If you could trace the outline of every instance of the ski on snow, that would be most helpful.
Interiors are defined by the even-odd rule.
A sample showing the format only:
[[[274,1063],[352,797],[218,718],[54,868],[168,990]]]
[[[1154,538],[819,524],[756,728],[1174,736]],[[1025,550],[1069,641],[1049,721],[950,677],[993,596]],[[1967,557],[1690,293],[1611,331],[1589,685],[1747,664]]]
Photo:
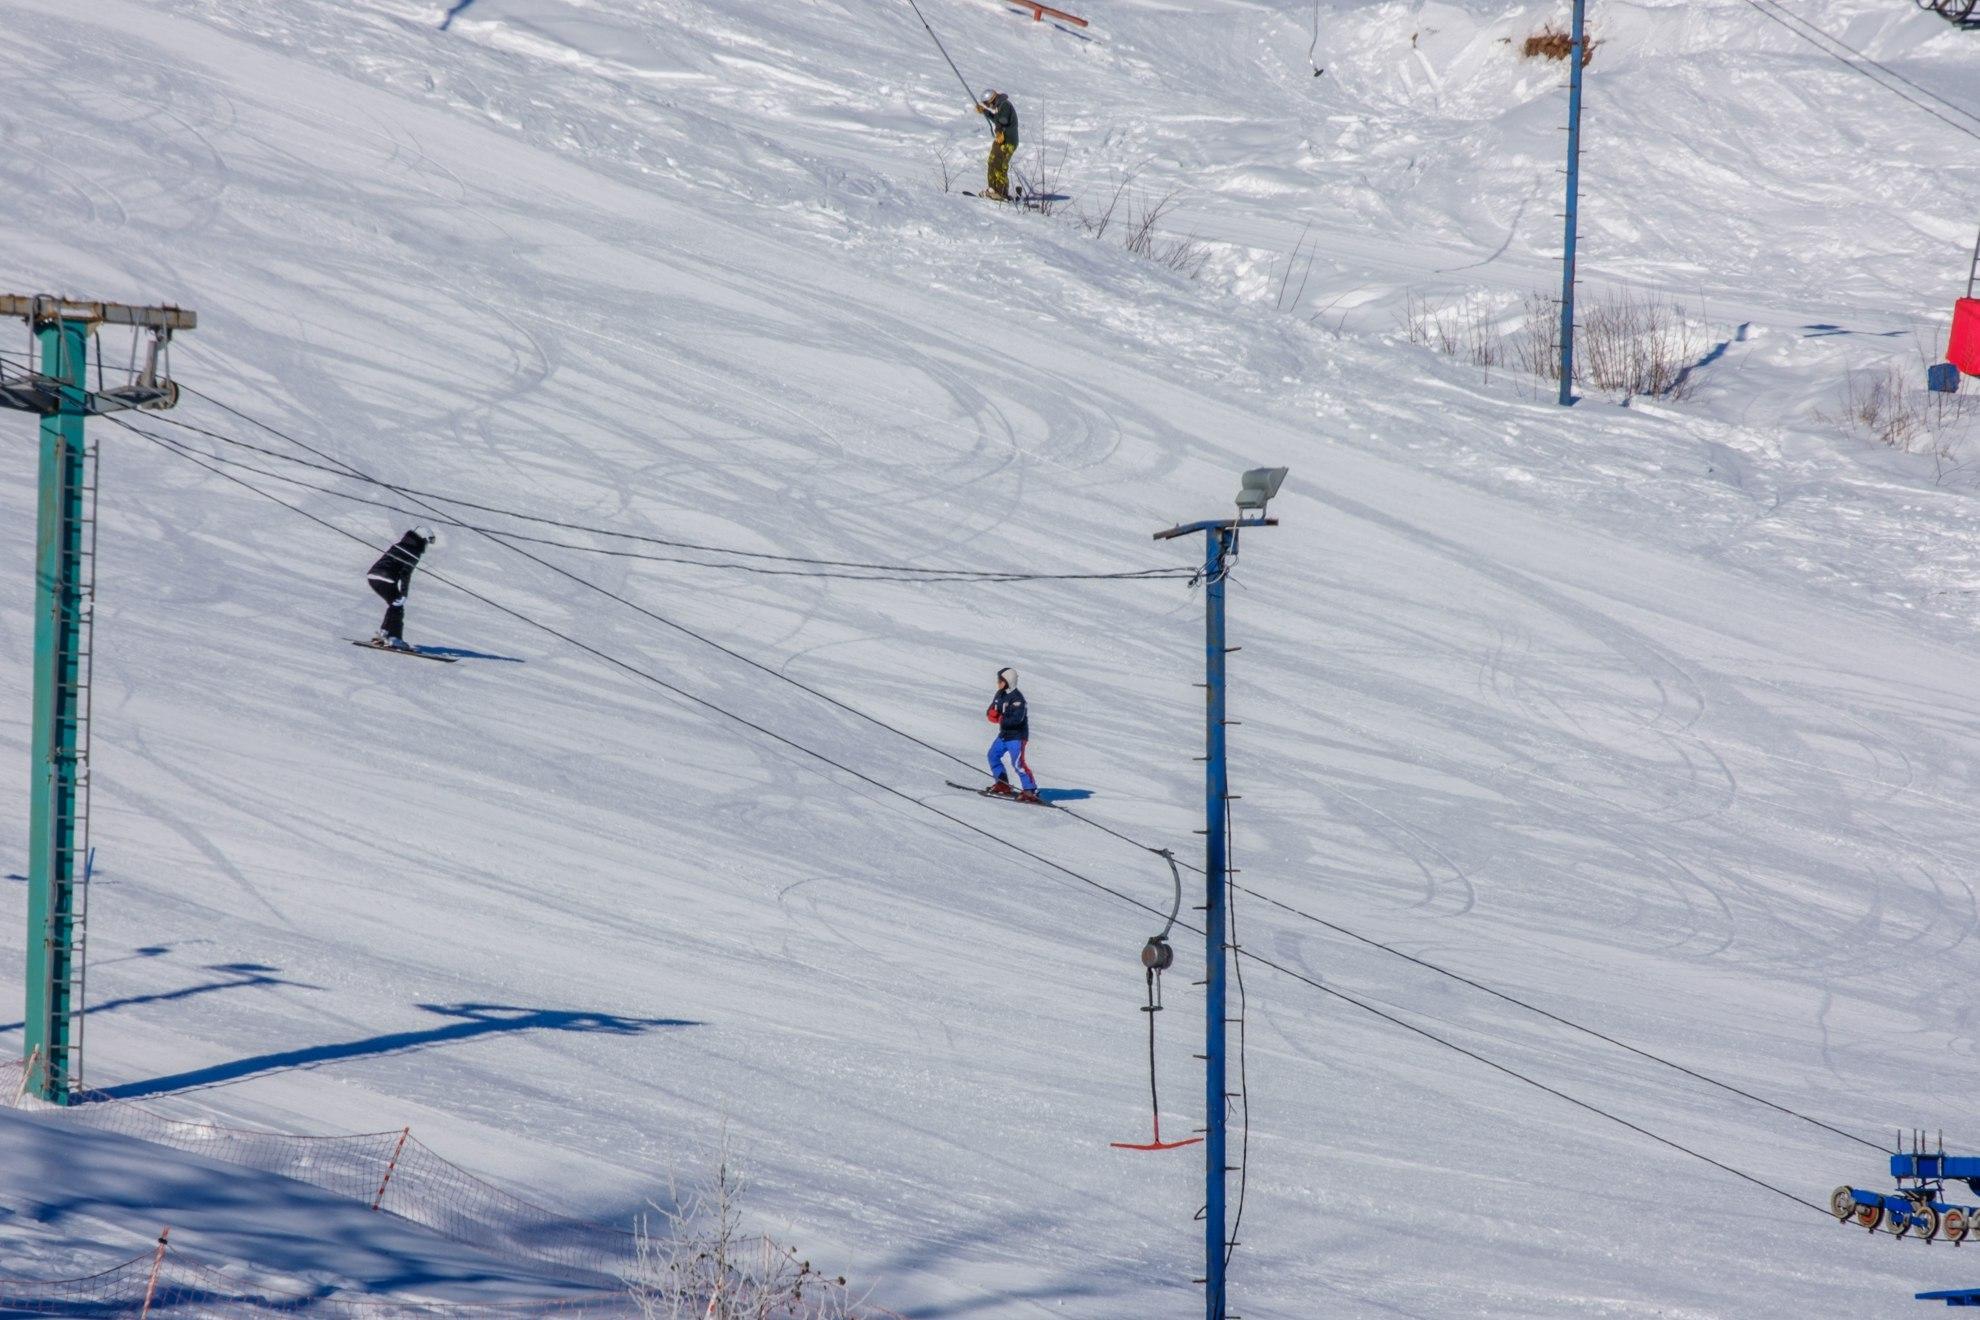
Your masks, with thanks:
[[[944,781],[949,787],[993,799],[1006,799],[1014,803],[1052,808],[1057,804],[1041,800],[1035,803],[1025,802],[1014,794],[1000,794],[988,789],[976,787],[952,781]]]
[[[383,646],[367,640],[347,639],[355,646],[369,650],[424,659],[444,663],[455,663],[458,657],[438,654],[420,648],[412,647],[403,648]]]

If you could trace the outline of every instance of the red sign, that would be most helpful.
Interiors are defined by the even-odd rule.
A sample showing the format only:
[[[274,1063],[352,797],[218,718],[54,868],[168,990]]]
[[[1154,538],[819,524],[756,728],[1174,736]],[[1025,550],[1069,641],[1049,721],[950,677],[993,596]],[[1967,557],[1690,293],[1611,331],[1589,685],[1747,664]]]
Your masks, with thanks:
[[[1956,365],[1964,376],[1980,376],[1980,298],[1962,298],[1956,302],[1946,359]]]

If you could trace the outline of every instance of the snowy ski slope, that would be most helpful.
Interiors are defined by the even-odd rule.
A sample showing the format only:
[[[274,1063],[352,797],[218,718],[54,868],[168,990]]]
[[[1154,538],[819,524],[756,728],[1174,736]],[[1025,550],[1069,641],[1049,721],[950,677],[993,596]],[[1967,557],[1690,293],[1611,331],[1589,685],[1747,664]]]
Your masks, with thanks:
[[[1403,343],[1405,299],[1519,298],[1554,279],[1561,79],[1505,44],[1562,15],[1546,4],[1323,4],[1313,78],[1311,10],[1289,0],[1088,0],[1084,37],[982,0],[923,2],[968,77],[1009,90],[1063,188],[1090,203],[1131,170],[1144,198],[1179,189],[1171,230],[1213,241],[1194,283],[1053,220],[942,194],[936,152],[973,179],[983,134],[905,3],[594,0],[3,0],[0,286],[196,306],[173,365],[200,397],[142,431],[368,499],[403,500],[219,440],[306,456],[256,420],[392,483],[585,524],[761,553],[949,569],[1114,573],[1188,562],[1149,533],[1223,510],[1244,466],[1290,464],[1279,529],[1248,537],[1233,596],[1236,861],[1254,891],[1877,1142],[1916,1123],[1966,1148],[1972,1089],[1980,526],[1961,483],[1837,433],[1843,373],[1915,355],[1959,289],[1980,194],[1972,140],[1819,53],[1747,0],[1600,5],[1587,126],[1586,279],[1690,300],[1721,347],[1689,402],[1576,407]],[[725,1126],[753,1173],[752,1223],[910,1316],[1177,1316],[1197,1311],[1199,1158],[1109,1150],[1148,1127],[1139,963],[1148,914],[996,839],[1159,907],[1170,879],[1149,853],[1062,814],[1018,813],[941,787],[980,757],[993,672],[1017,665],[1034,708],[1033,768],[1109,829],[1187,853],[1200,804],[1200,601],[1179,582],[919,583],[783,576],[598,555],[629,544],[477,514],[481,522],[590,547],[513,549],[454,531],[413,590],[408,636],[480,654],[453,666],[402,663],[341,644],[375,626],[365,547],[424,519],[224,467],[296,510],[104,423],[88,1080],[164,1109],[308,1132],[401,1126],[469,1168],[590,1217],[619,1220],[710,1170]],[[1962,1254],[1879,1241],[1261,965],[1246,970],[1250,1152],[1233,1309],[1248,1317],[1898,1314],[1914,1289],[1978,1282]],[[1880,1178],[1880,1152],[1618,1050],[1254,897],[1237,932],[1260,956],[1800,1199]],[[1980,102],[1972,34],[1893,0],[1820,0],[1796,11],[1957,104]],[[27,418],[15,418],[0,617],[0,770],[25,802],[33,494]],[[1162,1026],[1165,1128],[1200,1122],[1198,950],[1185,938]],[[14,1228],[7,1273],[75,1263],[77,1242]],[[1302,302],[1275,309],[1279,274],[1298,243],[1318,253]],[[156,1229],[100,1240],[108,1262]]]

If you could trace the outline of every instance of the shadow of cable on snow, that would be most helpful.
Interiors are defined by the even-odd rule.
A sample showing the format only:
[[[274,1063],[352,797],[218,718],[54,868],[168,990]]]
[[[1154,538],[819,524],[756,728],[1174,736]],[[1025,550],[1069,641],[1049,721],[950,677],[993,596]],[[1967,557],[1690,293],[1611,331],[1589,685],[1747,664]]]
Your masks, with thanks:
[[[439,26],[439,30],[446,31],[457,16],[474,4],[474,0],[457,0],[445,14]]]
[[[602,1013],[525,1008],[492,1004],[421,1005],[423,1011],[455,1020],[426,1030],[387,1033],[362,1039],[263,1054],[164,1077],[109,1088],[97,1093],[103,1099],[127,1099],[188,1091],[274,1073],[299,1070],[352,1059],[418,1051],[490,1035],[529,1031],[638,1035],[654,1029],[706,1025],[694,1020],[664,1018],[634,1018]]]

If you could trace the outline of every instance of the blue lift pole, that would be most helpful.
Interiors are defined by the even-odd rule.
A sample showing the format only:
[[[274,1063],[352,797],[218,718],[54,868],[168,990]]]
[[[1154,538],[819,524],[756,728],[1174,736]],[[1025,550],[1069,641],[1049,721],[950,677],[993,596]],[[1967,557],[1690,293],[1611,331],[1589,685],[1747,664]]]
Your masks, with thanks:
[[[1206,935],[1206,1210],[1204,1218],[1206,1261],[1206,1320],[1225,1320],[1228,1240],[1226,1196],[1228,1107],[1226,1045],[1227,1009],[1227,918],[1225,810],[1228,797],[1228,769],[1226,755],[1226,565],[1238,542],[1235,525],[1206,529],[1204,572],[1206,587],[1206,764],[1205,787],[1206,853],[1205,929]]]
[[[1286,468],[1247,471],[1237,500],[1241,517],[1180,525],[1154,534],[1159,541],[1203,532],[1206,546],[1201,577],[1206,589],[1205,671],[1206,708],[1205,837],[1205,1058],[1206,1074],[1204,1245],[1205,1320],[1227,1320],[1227,1261],[1231,1247],[1227,1209],[1227,1135],[1229,1100],[1227,1073],[1227,861],[1226,814],[1230,795],[1226,746],[1226,643],[1226,578],[1231,560],[1236,557],[1240,528],[1278,525],[1264,514],[1267,502],[1277,493]]]
[[[1577,229],[1579,144],[1583,55],[1585,47],[1585,0],[1574,0],[1569,58],[1570,78],[1564,244],[1560,332],[1561,346],[1559,404],[1566,406],[1573,404],[1574,317]]]
[[[76,923],[80,864],[77,843],[77,802],[79,789],[80,675],[83,667],[84,423],[87,414],[86,369],[90,323],[57,318],[37,327],[42,355],[41,374],[57,387],[59,402],[41,421],[38,500],[31,749],[28,921],[24,1047],[30,1062],[29,1090],[45,1101],[66,1105],[73,1085],[78,957]]]

